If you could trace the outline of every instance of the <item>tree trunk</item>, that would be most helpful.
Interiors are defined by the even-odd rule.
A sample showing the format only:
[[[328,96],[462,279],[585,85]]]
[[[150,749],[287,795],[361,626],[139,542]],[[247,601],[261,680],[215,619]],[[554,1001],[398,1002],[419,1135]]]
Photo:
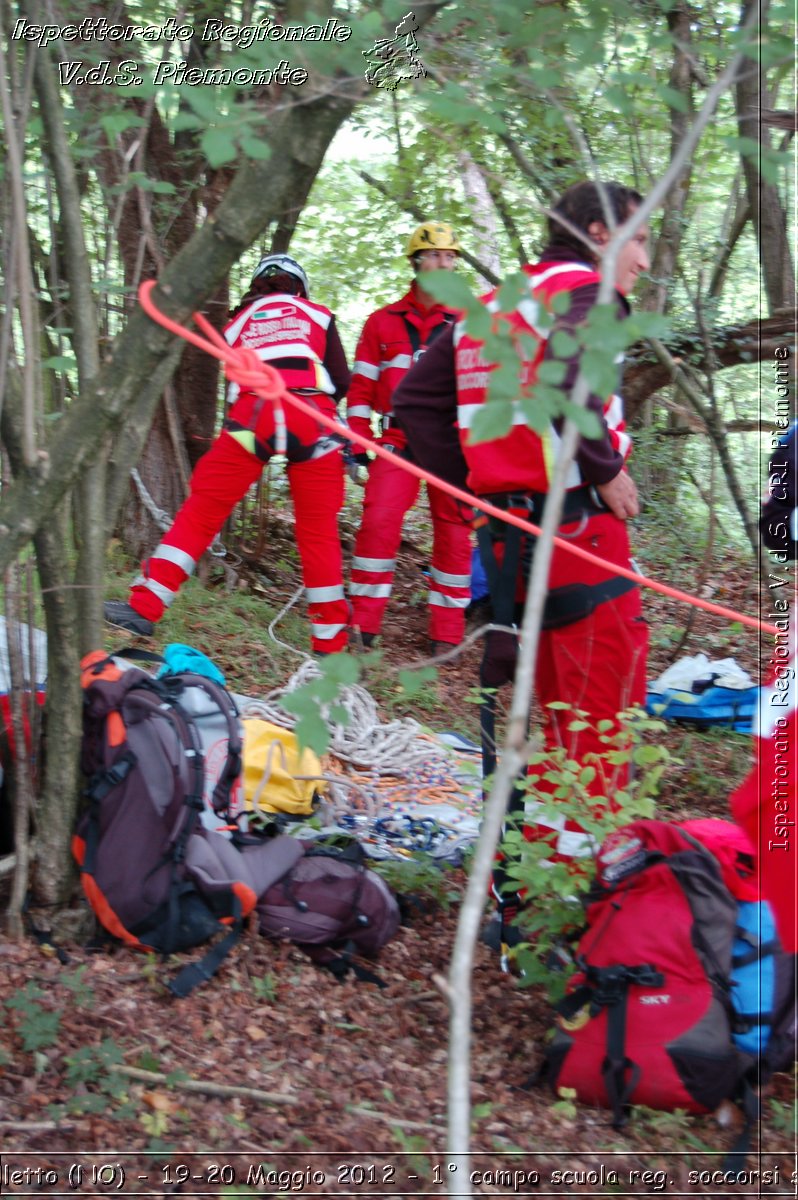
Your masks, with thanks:
[[[43,781],[34,811],[37,851],[31,878],[35,900],[46,905],[66,900],[75,876],[68,849],[75,818],[79,791],[77,752],[80,738],[82,706],[79,675],[78,616],[85,593],[73,587],[68,548],[70,544],[68,502],[62,501],[49,515],[49,519],[33,537],[47,633],[47,686]],[[38,478],[30,479],[23,462],[21,423],[21,388],[17,377],[10,373],[0,427],[0,433],[15,475],[15,484],[37,490]]]
[[[367,90],[364,79],[335,80],[331,92],[274,113],[269,130],[270,160],[246,162],[239,170],[220,205],[164,270],[156,296],[158,304],[175,319],[184,320],[215,291],[241,253],[249,248],[267,226],[309,192],[332,138]],[[124,429],[133,436],[115,445],[116,475],[126,475],[137,458],[162,388],[171,375],[183,345],[136,309],[104,355],[96,385],[85,390],[59,423],[58,448],[37,478],[20,479],[4,492],[0,512],[0,571],[4,570],[51,513],[94,456],[106,431]],[[110,478],[108,515],[115,520],[117,506],[125,497],[113,491],[116,480]],[[434,5],[416,4],[417,15],[434,10]]]
[[[65,534],[68,526],[67,514],[62,511],[36,534],[35,543],[48,635],[48,660],[44,783],[36,808],[37,851],[33,874],[33,891],[36,902],[46,905],[62,903],[68,898],[75,879],[75,868],[68,851],[77,812],[80,784],[77,756],[82,726],[82,700],[79,670],[77,604],[75,590],[62,586],[68,575]]]
[[[458,155],[465,195],[470,201],[470,205],[474,220],[475,250],[494,275],[501,277],[501,267],[496,242],[496,208],[482,171],[469,152],[463,150]]]
[[[756,319],[744,325],[734,325],[716,329],[712,333],[712,348],[715,369],[737,366],[747,363],[773,361],[776,347],[789,347],[794,360],[796,311],[793,306],[763,320]],[[648,398],[671,382],[672,374],[668,365],[645,345],[636,345],[628,351],[624,374],[623,391],[627,419],[634,421],[636,414]],[[668,349],[677,361],[701,369],[707,369],[705,348],[699,334],[694,332],[669,339]]]
[[[669,289],[677,263],[684,229],[684,217],[690,185],[692,160],[688,160],[666,195],[660,234],[653,253],[650,271],[651,279],[646,285],[639,303],[643,310],[662,313],[668,308]],[[670,107],[671,158],[681,144],[693,118],[692,72],[690,51],[692,15],[686,3],[682,1],[668,13],[668,23],[674,45],[672,65],[668,85],[683,97],[685,105],[684,111],[674,107]]]
[[[761,269],[770,315],[782,308],[795,305],[795,275],[785,212],[775,183],[766,180],[761,176],[757,159],[749,153],[742,152],[742,166],[759,250]],[[755,59],[748,59],[735,91],[738,126],[740,136],[758,143],[762,149],[771,149],[771,136],[767,124],[762,121],[762,112],[772,107],[766,73]],[[744,22],[761,0],[744,0],[741,18]],[[770,5],[768,0],[761,3],[760,28],[764,29]]]

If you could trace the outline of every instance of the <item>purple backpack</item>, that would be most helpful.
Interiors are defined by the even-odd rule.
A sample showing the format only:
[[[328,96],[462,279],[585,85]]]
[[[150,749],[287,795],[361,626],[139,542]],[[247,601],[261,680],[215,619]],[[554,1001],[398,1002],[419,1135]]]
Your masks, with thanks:
[[[396,932],[400,922],[399,907],[393,894],[382,878],[365,867],[363,850],[356,841],[343,848],[303,840],[303,856],[261,895],[257,905],[261,932],[273,938],[290,940],[303,948],[313,961],[340,976],[350,968],[360,978],[379,983],[379,979],[352,960],[354,956],[373,957]]]

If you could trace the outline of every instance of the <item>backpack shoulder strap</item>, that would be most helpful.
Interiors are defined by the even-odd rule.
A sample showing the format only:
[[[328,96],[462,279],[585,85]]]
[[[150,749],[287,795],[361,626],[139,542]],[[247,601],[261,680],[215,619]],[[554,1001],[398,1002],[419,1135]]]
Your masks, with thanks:
[[[167,675],[157,681],[175,697],[174,701],[179,707],[179,693],[187,687],[197,687],[205,692],[224,717],[227,725],[227,758],[218,778],[211,800],[214,812],[221,815],[228,813],[231,790],[241,772],[243,744],[238,710],[233,698],[226,689],[207,676],[184,672],[172,676]],[[190,721],[190,714],[183,712]]]
[[[167,986],[170,992],[178,998],[184,998],[199,985],[214,976],[227,956],[241,937],[243,925],[241,906],[237,896],[232,892],[233,918],[233,926],[223,939],[218,942],[198,961],[187,964]]]

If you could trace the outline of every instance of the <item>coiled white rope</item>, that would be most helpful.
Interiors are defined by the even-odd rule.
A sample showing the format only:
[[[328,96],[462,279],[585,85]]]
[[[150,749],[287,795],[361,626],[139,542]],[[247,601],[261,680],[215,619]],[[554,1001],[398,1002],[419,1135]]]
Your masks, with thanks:
[[[419,766],[438,759],[442,766],[452,764],[448,751],[423,734],[422,726],[411,718],[402,718],[383,723],[379,718],[375,700],[364,687],[356,684],[342,686],[334,703],[344,708],[350,718],[346,726],[332,719],[325,705],[320,712],[331,734],[328,752],[354,768],[380,776],[386,775],[408,777]],[[281,699],[320,676],[321,672],[316,661],[306,660],[284,686],[273,690],[263,700],[247,699],[242,706],[242,717],[258,716],[284,728],[293,728],[297,718],[281,706]]]

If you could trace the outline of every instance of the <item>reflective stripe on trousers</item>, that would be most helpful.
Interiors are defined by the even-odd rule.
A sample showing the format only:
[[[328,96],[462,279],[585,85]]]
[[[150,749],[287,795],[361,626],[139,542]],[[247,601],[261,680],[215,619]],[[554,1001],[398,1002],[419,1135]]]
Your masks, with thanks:
[[[260,476],[264,464],[224,429],[206,454],[199,461],[191,477],[190,493],[156,553],[144,565],[144,573],[132,586],[130,596],[131,607],[148,619],[158,621],[190,573],[184,568],[200,559],[234,508]],[[337,520],[344,493],[344,470],[340,451],[301,463],[288,464],[288,477],[296,518],[295,534],[308,601],[313,649],[332,653],[345,648],[349,608],[343,592],[342,560]]]
[[[404,517],[419,495],[419,482],[397,464],[381,458],[372,463],[365,491],[363,512],[351,566],[350,587],[353,609],[353,624],[364,633],[379,634],[392,588],[396,556],[400,544]],[[465,609],[470,601],[471,532],[456,502],[433,486],[428,492],[433,525],[433,548],[429,600],[429,634],[433,640],[457,644],[462,640],[465,626]]]

